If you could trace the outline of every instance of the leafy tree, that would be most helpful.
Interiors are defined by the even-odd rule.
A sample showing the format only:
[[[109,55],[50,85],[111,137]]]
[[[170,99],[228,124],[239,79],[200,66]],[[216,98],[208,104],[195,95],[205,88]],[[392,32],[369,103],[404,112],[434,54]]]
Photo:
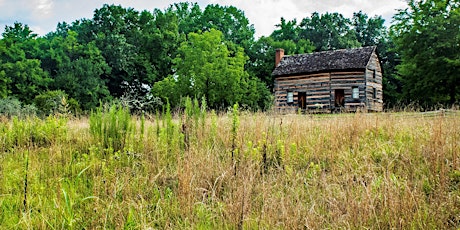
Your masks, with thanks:
[[[209,31],[212,29],[222,31],[224,40],[233,42],[235,44],[247,48],[254,39],[255,30],[253,25],[249,23],[249,21],[244,12],[232,6],[222,6],[215,4],[207,5],[203,12],[197,3],[181,2],[183,3],[177,3],[170,6],[167,11],[177,15],[179,23],[179,32],[182,34],[187,35],[192,32],[196,33]]]
[[[266,110],[271,108],[274,99],[271,93],[268,89],[265,83],[259,79],[249,75],[249,79],[244,79],[245,81],[241,83],[242,88],[244,93],[240,102],[238,103],[244,108],[255,110]]]
[[[105,4],[102,8],[95,10],[88,32],[95,35],[92,39],[102,54],[112,71],[103,75],[103,79],[107,80],[109,89],[113,96],[121,96],[123,93],[121,86],[124,81],[131,83],[135,79],[139,79],[139,82],[144,82],[144,78],[151,78],[150,66],[145,61],[145,57],[137,55],[139,47],[132,43],[138,39],[136,35],[138,31],[138,19],[139,13],[132,8],[126,9],[121,6],[109,5]]]
[[[432,106],[439,103],[444,104],[452,104],[460,101],[460,52],[460,26],[460,4],[458,1],[440,0],[423,0],[419,1],[411,0],[409,3],[409,8],[402,10],[394,17],[395,23],[392,27],[392,35],[401,58],[401,64],[397,66],[398,72],[402,79],[403,83],[403,97],[412,102],[417,102],[424,106]]]
[[[29,26],[18,22],[14,22],[13,26],[6,26],[3,35],[5,41],[10,45],[16,43],[22,43],[28,41],[37,37],[37,34],[33,33]]]
[[[302,38],[299,36],[300,30],[299,26],[297,24],[296,20],[287,21],[282,17],[280,23],[276,25],[277,29],[268,37],[262,37],[253,43],[250,48],[246,52],[251,60],[246,64],[246,68],[250,74],[252,76],[256,77],[266,84],[269,90],[273,89],[274,78],[271,74],[275,66],[274,60],[276,49],[280,48],[284,49],[286,55],[308,53],[312,52],[315,48],[311,42]]]
[[[140,93],[147,93],[143,91],[143,85],[153,85],[153,83],[162,79],[166,76],[172,73],[172,62],[179,43],[178,22],[176,15],[168,12],[163,13],[159,10],[154,10],[153,13],[146,11],[139,12],[131,8],[124,8],[121,6],[109,5],[105,5],[101,8],[96,10],[92,20],[84,20],[73,25],[77,31],[83,33],[78,37],[86,43],[94,41],[112,71],[102,76],[106,80],[110,91],[113,96],[122,96],[125,90],[121,87],[122,83],[126,82],[131,86],[136,86]]]
[[[11,83],[11,79],[7,76],[4,70],[0,70],[0,99],[3,98],[7,97],[10,92],[9,89],[9,84]],[[5,54],[6,52],[6,48],[3,40],[0,40],[0,54]],[[4,60],[0,59],[0,67],[3,66],[3,61]]]
[[[176,55],[178,47],[181,41],[179,34],[179,26],[177,17],[175,14],[168,12],[163,13],[161,10],[154,10],[153,14],[151,19],[147,19],[148,15],[147,12],[142,12],[141,17],[142,35],[139,41],[141,47],[140,52],[149,62],[152,67],[152,79],[145,83],[151,84],[162,79],[167,76],[173,73],[172,67],[174,58]]]
[[[0,71],[5,76],[11,80],[9,91],[16,97],[20,100],[28,104],[32,102],[33,98],[41,92],[45,90],[51,81],[48,77],[47,73],[42,70],[40,66],[40,61],[36,59],[24,59],[26,60],[17,61],[13,63],[5,63],[0,66]]]
[[[351,27],[351,21],[343,16],[342,14],[336,13],[326,13],[321,15],[315,11],[310,18],[304,18],[300,24],[300,29],[299,36],[304,39],[310,40],[316,48],[316,51],[332,50],[346,48],[360,47],[361,45],[358,41],[354,32]]]
[[[81,44],[77,41],[77,33],[73,31],[68,31],[66,38],[60,36],[54,37],[51,42],[49,51],[57,69],[49,71],[55,74],[53,76],[55,80],[53,85],[55,90],[64,90],[71,98],[75,99],[81,103],[83,109],[89,109],[97,106],[100,100],[109,96],[109,92],[105,82],[100,76],[110,73],[110,69],[93,41],[85,45]]]
[[[0,99],[3,98],[7,97],[9,93],[8,87],[11,81],[11,79],[10,78],[6,76],[6,74],[4,70],[1,70],[0,73]],[[1,63],[0,65],[1,67]]]
[[[152,91],[154,95],[168,99],[173,106],[177,104],[181,97],[186,96],[200,98],[205,97],[210,108],[225,108],[232,105],[237,102],[241,102],[249,107],[254,108],[265,106],[264,92],[267,92],[266,87],[259,81],[250,78],[244,67],[247,60],[242,48],[230,42],[224,42],[222,33],[212,28],[210,31],[201,33],[190,33],[187,40],[181,44],[178,51],[178,55],[174,60],[174,68],[176,72],[174,75],[156,83],[153,87]]]
[[[281,23],[276,25],[277,29],[269,36],[272,38],[278,41],[287,40],[296,41],[300,39],[299,34],[300,31],[296,19],[295,19],[291,21],[287,21],[283,18],[281,18]]]
[[[242,48],[238,47],[234,50],[229,50],[229,46],[223,42],[222,33],[217,30],[212,29],[201,34],[193,33],[188,34],[188,41],[182,43],[179,49],[179,54],[174,60],[174,67],[177,71],[178,87],[183,96],[187,96],[200,98],[205,97],[208,101],[209,106],[215,108],[224,108],[233,104],[241,100],[243,91],[240,86],[241,80],[248,77],[247,73],[244,69],[244,65],[247,60]]]
[[[178,90],[177,84],[177,80],[173,77],[172,76],[168,76],[162,80],[155,83],[153,86],[151,91],[153,96],[160,98],[163,102],[167,102],[167,101],[172,105],[174,106],[179,105],[181,97],[182,94]]]
[[[223,34],[224,40],[230,41],[237,45],[247,48],[249,44],[254,38],[255,30],[253,25],[249,23],[248,18],[244,14],[244,12],[240,10],[233,6],[228,6],[212,5],[207,5],[203,13],[200,21],[203,23],[201,30],[204,31],[208,31],[211,29],[215,29],[221,31]]]
[[[376,16],[371,18],[366,14],[361,11],[353,14],[353,16],[351,20],[353,28],[355,32],[356,38],[359,43],[363,46],[372,46],[377,45],[381,43],[386,39],[388,34],[387,29],[384,25],[384,19],[380,16]]]
[[[173,14],[177,16],[178,24],[178,30],[180,34],[186,35],[192,32],[204,31],[203,30],[201,19],[203,13],[200,7],[197,3],[183,2],[175,3],[170,6],[165,12]]]
[[[3,97],[9,94],[13,95],[23,102],[27,103],[31,103],[34,97],[41,92],[47,89],[48,85],[52,82],[47,73],[42,69],[40,60],[32,57],[37,44],[36,41],[36,34],[33,33],[28,26],[20,23],[16,23],[12,26],[6,26],[3,38],[0,43],[0,77],[3,79],[0,84],[0,90]]]

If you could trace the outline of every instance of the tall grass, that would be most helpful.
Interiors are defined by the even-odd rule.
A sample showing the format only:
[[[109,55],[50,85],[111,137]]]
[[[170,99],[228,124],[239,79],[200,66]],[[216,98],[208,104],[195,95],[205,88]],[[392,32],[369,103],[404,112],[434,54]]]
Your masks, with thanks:
[[[331,115],[284,115],[243,112],[236,107],[229,113],[217,114],[213,111],[206,112],[206,105],[189,99],[183,112],[173,115],[167,106],[163,113],[149,119],[131,116],[119,106],[94,111],[89,118],[73,119],[50,117],[44,120],[14,118],[0,122],[0,150],[0,229],[91,229],[98,228],[121,229],[306,229],[368,228],[373,229],[456,229],[460,227],[460,116],[458,112],[425,115],[416,113],[347,114]],[[24,181],[27,172],[27,209],[24,209]]]
[[[129,109],[123,107],[119,105],[113,105],[107,108],[99,107],[96,111],[92,111],[89,118],[90,128],[91,133],[95,139],[97,141],[101,144],[103,148],[107,148],[111,149],[115,152],[119,151],[124,149],[128,137],[130,132],[133,127],[130,114]]]

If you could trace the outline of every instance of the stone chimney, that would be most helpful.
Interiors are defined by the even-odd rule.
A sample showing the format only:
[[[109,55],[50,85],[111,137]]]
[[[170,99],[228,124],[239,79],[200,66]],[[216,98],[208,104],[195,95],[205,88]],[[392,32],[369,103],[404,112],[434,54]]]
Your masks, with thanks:
[[[275,66],[276,68],[279,64],[281,60],[284,56],[284,49],[278,48],[279,49],[276,49],[275,62]]]

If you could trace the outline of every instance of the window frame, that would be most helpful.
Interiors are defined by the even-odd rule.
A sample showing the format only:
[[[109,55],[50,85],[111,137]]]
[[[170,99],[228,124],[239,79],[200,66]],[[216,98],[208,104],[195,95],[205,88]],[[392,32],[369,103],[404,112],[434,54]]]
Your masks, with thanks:
[[[294,93],[291,91],[287,91],[286,101],[289,105],[290,104],[294,103]]]
[[[352,89],[352,99],[356,100],[361,98],[360,97],[360,95],[359,97],[360,91],[358,86],[353,86]]]

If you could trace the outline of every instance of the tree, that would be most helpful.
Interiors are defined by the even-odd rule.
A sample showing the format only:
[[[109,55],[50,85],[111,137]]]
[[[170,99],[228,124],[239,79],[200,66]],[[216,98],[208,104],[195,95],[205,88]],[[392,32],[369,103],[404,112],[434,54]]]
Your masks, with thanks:
[[[103,79],[107,81],[111,95],[117,97],[122,95],[126,89],[122,88],[123,83],[127,83],[131,86],[137,88],[139,94],[145,94],[144,85],[152,85],[157,81],[161,80],[172,73],[172,60],[174,57],[179,43],[178,20],[176,15],[168,11],[164,13],[157,9],[152,12],[146,11],[139,12],[131,8],[124,8],[120,6],[106,4],[101,8],[95,10],[93,19],[89,20],[84,20],[73,24],[72,29],[79,33],[78,39],[84,44],[94,42],[111,69],[110,74],[103,75]]]
[[[6,76],[6,72],[3,70],[1,70],[0,73],[0,99],[5,98],[8,96],[9,92],[8,88],[11,81],[11,79],[10,78]],[[0,65],[1,67],[1,62]]]
[[[179,29],[177,16],[175,14],[168,12],[163,13],[161,10],[154,10],[152,17],[152,19],[147,19],[148,15],[146,12],[142,12],[140,18],[142,35],[139,41],[141,47],[139,52],[151,63],[152,69],[152,74],[153,78],[146,83],[151,84],[160,80],[173,73],[172,68],[173,63],[172,62],[177,52],[178,47],[181,41],[179,34]]]
[[[7,76],[4,70],[0,70],[0,99],[5,98],[7,97],[10,92],[9,91],[9,84],[11,83],[11,79]],[[6,52],[6,48],[4,43],[3,40],[0,40],[0,54],[1,54]],[[3,66],[3,62],[1,58],[0,61],[0,67]]]
[[[208,105],[214,108],[224,108],[233,104],[241,100],[243,91],[240,85],[241,81],[249,76],[244,69],[244,65],[247,60],[242,48],[238,47],[234,50],[229,50],[229,46],[223,42],[222,32],[212,29],[201,34],[193,33],[188,34],[188,41],[182,43],[179,49],[179,54],[174,60],[174,67],[177,71],[178,87],[183,96],[187,96],[200,98],[204,97],[208,100]]]
[[[278,41],[287,40],[296,41],[300,39],[299,34],[299,27],[298,27],[296,19],[295,19],[291,21],[287,21],[283,18],[281,18],[281,23],[276,25],[277,29],[269,36],[272,38]]]
[[[322,15],[316,12],[311,15],[311,17],[304,18],[300,24],[300,30],[299,37],[311,41],[316,48],[316,51],[320,51],[359,47],[362,45],[358,41],[354,32],[351,27],[351,21],[343,16],[342,14],[336,13],[326,13]]]
[[[160,98],[163,102],[169,102],[169,104],[174,106],[179,105],[182,94],[178,90],[177,83],[177,79],[176,79],[172,76],[168,76],[162,80],[155,83],[153,86],[151,91],[153,96]]]
[[[108,97],[109,93],[108,88],[102,76],[110,73],[110,69],[102,56],[100,51],[93,42],[86,44],[80,44],[77,40],[77,33],[73,31],[68,31],[66,37],[57,36],[52,39],[49,52],[56,68],[48,70],[53,73],[54,82],[53,89],[65,91],[70,97],[79,101],[83,109],[90,109],[98,106],[100,100]]]
[[[460,4],[458,1],[440,0],[423,0],[419,1],[411,0],[409,3],[409,8],[402,10],[394,17],[395,23],[392,27],[392,36],[395,42],[397,50],[401,56],[401,64],[397,65],[398,73],[401,77],[403,82],[403,96],[410,102],[417,102],[424,106],[432,106],[440,103],[445,105],[455,103],[460,100],[460,52],[460,26]]]
[[[214,5],[210,4],[212,5],[207,5],[201,17],[202,26],[201,31],[208,31],[211,29],[215,29],[221,31],[223,34],[224,40],[230,41],[237,45],[247,48],[249,44],[254,38],[255,30],[253,25],[249,23],[248,19],[242,11],[233,6],[226,6]]]
[[[167,98],[173,106],[177,106],[178,98],[186,96],[200,98],[205,97],[210,108],[219,109],[226,108],[237,102],[242,103],[252,108],[263,108],[267,99],[266,87],[259,81],[250,78],[244,68],[247,58],[242,48],[230,42],[223,41],[223,35],[219,30],[211,29],[210,31],[201,33],[190,33],[187,40],[180,45],[177,57],[173,60],[174,64],[175,74],[155,84],[152,91],[155,96]]]
[[[37,34],[34,34],[32,30],[28,26],[18,22],[14,22],[13,26],[6,26],[3,34],[4,40],[8,42],[10,46],[13,43],[22,43],[35,38],[37,37]]]
[[[167,11],[177,15],[179,23],[179,32],[182,34],[187,35],[192,32],[197,33],[210,31],[212,29],[218,30],[222,32],[224,40],[233,42],[235,44],[247,48],[252,40],[253,42],[255,31],[254,26],[250,24],[248,19],[245,15],[244,12],[232,6],[222,6],[215,4],[207,5],[203,12],[197,3],[193,3],[183,2],[181,3],[177,3],[170,6]]]
[[[373,46],[382,43],[384,39],[387,39],[387,30],[384,24],[384,19],[380,16],[376,16],[371,18],[366,14],[361,11],[353,14],[351,21],[356,37],[357,41],[363,46]]]
[[[182,2],[178,3],[173,3],[166,11],[167,13],[171,13],[177,16],[179,33],[186,35],[192,32],[196,32],[203,31],[203,27],[201,23],[201,18],[203,13],[201,9],[197,3]]]
[[[37,48],[36,35],[32,32],[28,26],[20,23],[14,23],[14,26],[6,26],[3,38],[0,43],[0,76],[3,80],[0,83],[0,88],[1,96],[6,96],[6,94],[10,94],[16,97],[23,102],[30,104],[35,96],[46,90],[52,81],[49,77],[47,72],[43,71],[40,60],[33,57],[34,52]]]

